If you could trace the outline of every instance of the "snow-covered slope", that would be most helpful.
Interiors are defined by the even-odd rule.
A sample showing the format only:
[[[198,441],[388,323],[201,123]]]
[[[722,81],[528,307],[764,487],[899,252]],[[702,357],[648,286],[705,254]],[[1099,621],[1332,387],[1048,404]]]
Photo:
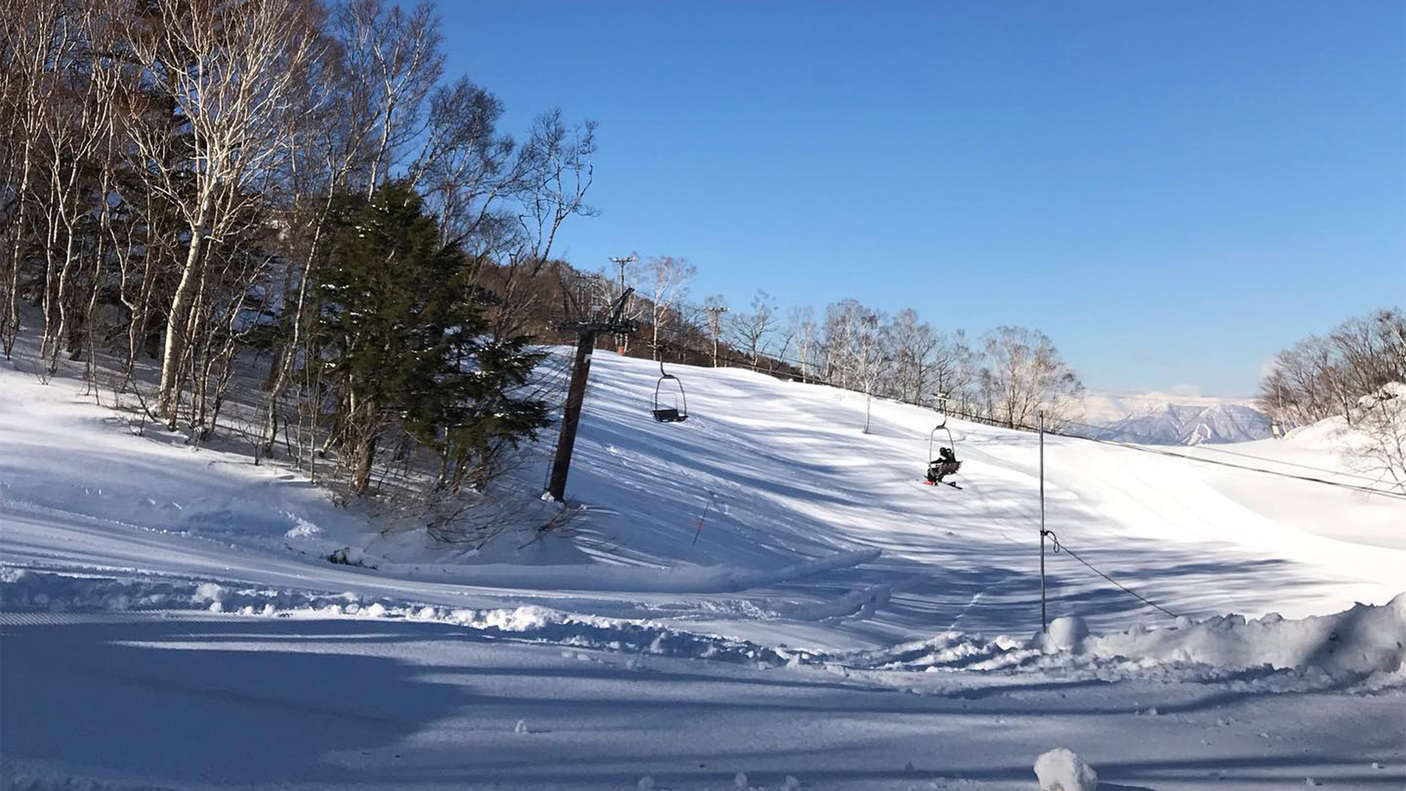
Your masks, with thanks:
[[[533,532],[505,536],[496,551],[475,556],[415,532],[384,533],[356,512],[333,507],[319,491],[288,471],[250,465],[243,456],[191,448],[161,431],[133,437],[108,411],[78,396],[75,384],[59,380],[47,386],[11,370],[0,376],[0,504],[10,565],[209,574],[218,580],[280,585],[292,579],[322,591],[397,592],[431,603],[548,603],[566,598],[573,610],[602,615],[688,620],[746,639],[785,632],[792,641],[828,648],[884,645],[949,627],[1024,632],[1038,624],[1038,455],[1035,435],[953,421],[964,491],[920,484],[934,414],[912,406],[876,402],[872,430],[862,434],[863,397],[829,388],[788,383],[747,371],[678,367],[694,416],[683,424],[657,424],[646,410],[658,369],[649,363],[600,352],[596,359],[567,496],[585,508],[566,531],[533,541]],[[1074,551],[1177,614],[1333,612],[1358,601],[1382,603],[1401,590],[1406,536],[1383,526],[1406,521],[1406,502],[1065,438],[1046,439],[1048,526]],[[1051,559],[1051,610],[1116,628],[1155,612],[1064,556]],[[520,487],[537,490],[554,437],[546,435],[534,461],[520,472]],[[327,553],[350,546],[378,571],[327,564]],[[1321,466],[1339,464],[1324,440],[1316,452],[1298,443]]]
[[[1182,619],[1154,610],[1063,551],[1046,555],[1050,618],[1065,617],[1067,642],[1030,640],[1040,623],[1039,448],[1035,435],[952,421],[964,490],[921,485],[933,413],[880,401],[865,435],[862,396],[741,371],[678,367],[694,415],[684,424],[655,424],[646,410],[658,367],[598,353],[567,494],[581,511],[566,530],[534,540],[532,514],[490,552],[472,554],[336,506],[300,476],[152,430],[141,436],[65,379],[47,384],[0,366],[0,786],[48,788],[364,786],[370,788],[559,788],[706,787],[782,785],[787,774],[820,788],[1029,787],[1034,757],[1059,745],[1090,755],[1104,780],[1127,787],[1259,789],[1304,784],[1306,776],[1399,787],[1401,600],[1385,605],[1404,588],[1406,501],[1071,438],[1047,437],[1047,524],[1063,547]],[[1312,464],[1325,479],[1350,481],[1324,436],[1303,432],[1289,441],[1235,446],[1255,465],[1285,471]],[[517,482],[531,492],[541,485],[552,437],[546,437]],[[371,569],[326,562],[335,548],[348,548]],[[1346,716],[1363,727],[1339,735],[1332,725]],[[1209,459],[1219,450],[1200,446],[1176,451]]]

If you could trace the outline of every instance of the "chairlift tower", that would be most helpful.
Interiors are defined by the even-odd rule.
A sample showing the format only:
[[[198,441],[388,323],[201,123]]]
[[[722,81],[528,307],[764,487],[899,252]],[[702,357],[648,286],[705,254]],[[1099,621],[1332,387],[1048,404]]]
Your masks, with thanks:
[[[619,292],[623,295],[626,291],[626,278],[625,280],[626,269],[629,264],[636,262],[638,258],[637,254],[633,253],[628,256],[613,256],[608,259],[619,268]],[[616,332],[615,343],[617,350],[624,348],[624,335]]]
[[[602,333],[614,333],[618,335],[634,332],[638,326],[635,321],[623,318],[624,307],[633,290],[627,287],[602,316],[589,317],[574,321],[565,321],[557,325],[558,330],[577,333],[578,339],[563,417],[546,495],[554,500],[562,503],[588,380],[591,358],[598,335]]]
[[[721,330],[721,314],[729,311],[727,307],[719,305],[705,306],[703,310],[709,314],[709,324],[712,331],[713,339],[713,367],[718,367],[719,341]]]

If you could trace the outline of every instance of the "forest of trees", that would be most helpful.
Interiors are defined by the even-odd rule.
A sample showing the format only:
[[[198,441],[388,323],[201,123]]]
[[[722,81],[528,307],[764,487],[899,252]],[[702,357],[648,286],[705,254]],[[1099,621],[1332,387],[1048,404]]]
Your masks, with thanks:
[[[1358,401],[1392,382],[1406,382],[1406,317],[1399,309],[1387,309],[1345,321],[1324,335],[1311,335],[1279,353],[1261,383],[1259,397],[1261,409],[1277,421],[1290,427],[1310,424],[1334,416],[1342,417],[1350,424],[1356,420]]]
[[[201,443],[224,433],[244,440],[257,460],[275,456],[336,481],[351,496],[372,493],[390,467],[415,465],[435,493],[480,488],[510,464],[514,447],[549,424],[557,395],[531,375],[543,358],[539,344],[564,340],[557,323],[598,311],[630,286],[627,315],[642,326],[632,337],[601,339],[631,354],[675,361],[749,366],[777,375],[827,382],[851,389],[1021,425],[1042,408],[1057,417],[1081,390],[1078,379],[1043,333],[1003,326],[977,338],[938,331],[911,309],[889,316],[852,300],[780,314],[776,298],[763,291],[731,310],[721,296],[690,299],[696,268],[683,258],[659,255],[622,271],[588,271],[555,258],[554,245],[564,223],[596,212],[585,200],[594,178],[595,127],[548,110],[516,136],[500,128],[504,107],[490,91],[464,78],[447,79],[441,25],[431,6],[376,0],[0,0],[0,350],[10,358],[20,337],[34,337],[40,374],[77,373],[136,404],[144,416]]]
[[[1259,401],[1262,410],[1284,427],[1306,426],[1335,416],[1357,430],[1358,438],[1351,444],[1352,456],[1360,470],[1385,474],[1406,488],[1406,316],[1398,309],[1385,309],[1344,321],[1325,335],[1311,335],[1277,354],[1260,386]]]
[[[517,140],[500,129],[501,102],[469,79],[445,79],[441,28],[432,8],[372,0],[327,4],[306,0],[2,0],[0,18],[0,347],[9,358],[24,325],[39,335],[40,369],[46,376],[79,364],[97,384],[100,359],[117,361],[117,391],[138,397],[149,416],[205,442],[231,407],[237,373],[255,371],[263,392],[239,416],[258,456],[283,453],[306,467],[328,456],[353,494],[365,493],[376,458],[428,452],[438,461],[437,487],[453,489],[485,479],[503,450],[547,424],[546,406],[522,388],[539,355],[527,349],[529,317],[540,311],[555,235],[568,218],[593,212],[583,199],[593,177],[594,128],[546,111]]]

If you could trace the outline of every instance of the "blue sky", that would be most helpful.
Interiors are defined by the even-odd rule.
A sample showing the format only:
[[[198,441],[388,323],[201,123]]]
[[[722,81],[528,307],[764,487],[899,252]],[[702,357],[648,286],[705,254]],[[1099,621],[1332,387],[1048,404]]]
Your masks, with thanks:
[[[761,287],[787,306],[854,298],[886,311],[913,306],[940,329],[977,333],[1008,322],[1048,332],[1091,388],[1131,392],[1190,384],[1214,396],[1251,394],[1266,360],[1291,342],[1373,308],[1406,304],[1406,5],[1397,0],[1214,2],[576,2],[549,0],[440,0],[451,75],[466,74],[504,99],[509,131],[523,131],[533,114],[550,107],[600,123],[593,203],[602,214],[567,226],[559,249],[576,265],[593,268],[622,253],[685,256],[699,267],[694,296],[722,293],[741,306]]]

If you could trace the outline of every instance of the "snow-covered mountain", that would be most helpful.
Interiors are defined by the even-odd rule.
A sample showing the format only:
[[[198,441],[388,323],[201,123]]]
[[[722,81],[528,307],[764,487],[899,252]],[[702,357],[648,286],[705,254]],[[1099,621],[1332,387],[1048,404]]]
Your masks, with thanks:
[[[1210,405],[1170,403],[1142,414],[1128,416],[1084,429],[1085,434],[1096,438],[1145,444],[1180,445],[1196,445],[1206,443],[1237,443],[1271,438],[1271,420],[1263,413],[1247,405],[1221,402]]]

